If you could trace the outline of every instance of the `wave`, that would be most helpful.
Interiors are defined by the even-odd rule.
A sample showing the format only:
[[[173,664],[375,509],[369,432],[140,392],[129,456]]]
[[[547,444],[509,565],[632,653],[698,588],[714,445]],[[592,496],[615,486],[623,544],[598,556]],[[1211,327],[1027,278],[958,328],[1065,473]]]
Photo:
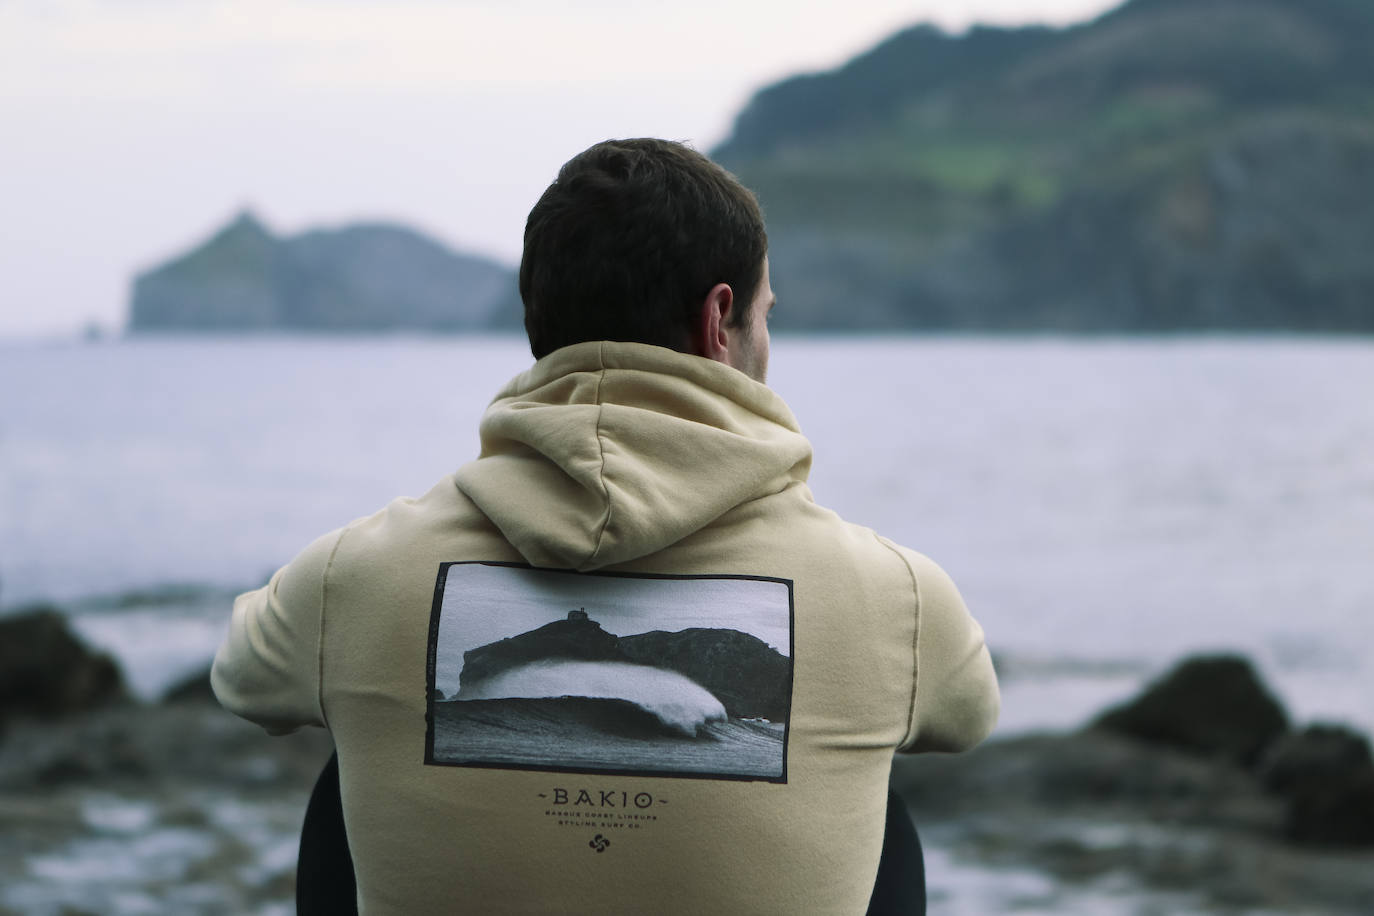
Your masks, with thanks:
[[[571,742],[598,748],[609,738],[638,740],[669,739],[674,741],[697,740],[698,735],[688,735],[637,704],[615,698],[558,697],[554,698],[514,698],[444,701],[436,705],[437,721],[456,727],[455,736],[464,747],[484,747],[488,744],[506,750],[523,742],[544,751],[553,743]],[[709,737],[709,729],[718,727],[718,723],[710,723],[702,728],[702,736]]]
[[[510,669],[472,684],[462,682],[456,700],[492,700],[516,698],[581,698],[623,700],[651,714],[664,725],[687,736],[695,736],[707,723],[728,720],[728,715],[721,701],[698,683],[676,672],[656,667],[620,662],[595,662],[564,660],[543,660]]]
[[[443,700],[434,704],[432,753],[436,764],[513,766],[526,768],[676,775],[710,775],[775,780],[785,775],[785,726],[733,720],[708,722],[694,735],[686,734],[638,705],[622,699],[575,697]]]

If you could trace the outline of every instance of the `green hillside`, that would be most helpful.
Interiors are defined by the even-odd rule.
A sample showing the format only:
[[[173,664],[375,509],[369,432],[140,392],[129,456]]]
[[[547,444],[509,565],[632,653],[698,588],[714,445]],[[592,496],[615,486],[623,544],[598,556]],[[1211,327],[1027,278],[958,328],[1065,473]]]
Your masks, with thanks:
[[[835,71],[795,77],[760,91],[738,118],[732,134],[713,154],[760,194],[768,220],[781,327],[1101,330],[1242,329],[1374,332],[1374,87],[1374,4],[1365,0],[1134,0],[1092,22],[1064,30],[976,28],[956,38],[924,25],[901,32]]]

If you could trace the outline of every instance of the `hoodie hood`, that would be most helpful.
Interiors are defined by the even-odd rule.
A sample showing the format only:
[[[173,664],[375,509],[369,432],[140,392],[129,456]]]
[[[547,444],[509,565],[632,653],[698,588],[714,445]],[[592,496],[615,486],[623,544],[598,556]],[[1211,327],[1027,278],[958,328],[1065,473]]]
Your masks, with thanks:
[[[738,505],[805,481],[811,465],[811,448],[786,405],[771,389],[728,366],[703,358],[637,343],[590,342],[559,349],[510,382],[491,403],[480,424],[481,455],[456,473],[456,485],[500,529],[508,541],[534,566],[587,571],[652,554],[698,531]]]

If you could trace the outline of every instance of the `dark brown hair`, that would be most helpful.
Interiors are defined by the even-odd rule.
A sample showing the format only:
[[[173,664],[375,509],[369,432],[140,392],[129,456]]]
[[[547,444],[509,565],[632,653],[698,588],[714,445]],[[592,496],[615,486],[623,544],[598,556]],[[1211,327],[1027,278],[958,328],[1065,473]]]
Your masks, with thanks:
[[[563,346],[590,340],[636,341],[685,351],[691,348],[695,315],[713,285],[729,283],[734,294],[731,324],[742,325],[759,284],[768,241],[756,197],[727,171],[684,144],[656,139],[629,139],[600,142],[567,162],[530,212],[526,225],[519,283],[531,349],[536,360]]]

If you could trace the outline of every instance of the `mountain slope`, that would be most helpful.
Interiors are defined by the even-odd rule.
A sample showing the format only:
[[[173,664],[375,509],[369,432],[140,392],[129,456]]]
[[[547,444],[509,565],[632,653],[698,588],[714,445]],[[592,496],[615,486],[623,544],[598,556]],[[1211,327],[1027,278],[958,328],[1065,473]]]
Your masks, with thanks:
[[[923,328],[1001,330],[1146,330],[1217,329],[1374,330],[1374,274],[1365,255],[1374,245],[1374,4],[1351,0],[1134,0],[1092,22],[1067,29],[975,29],[958,38],[922,26],[902,32],[833,72],[793,78],[759,92],[715,155],[758,192],[768,217],[780,328]]]

